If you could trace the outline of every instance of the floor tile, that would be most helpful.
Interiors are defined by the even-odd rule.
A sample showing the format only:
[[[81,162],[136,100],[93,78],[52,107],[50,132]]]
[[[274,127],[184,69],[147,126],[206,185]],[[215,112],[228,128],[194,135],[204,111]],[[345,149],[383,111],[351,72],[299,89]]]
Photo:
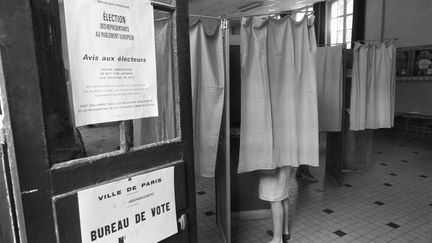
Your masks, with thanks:
[[[386,225],[392,228],[396,229],[400,227],[399,225],[392,222],[391,222]]]
[[[340,230],[338,230],[334,232],[332,232],[340,237],[342,237],[346,235],[346,233]]]
[[[330,209],[326,209],[322,211],[328,214],[330,214],[334,212],[334,211]]]
[[[380,201],[376,201],[374,202],[376,205],[383,206],[384,204],[386,204]]]

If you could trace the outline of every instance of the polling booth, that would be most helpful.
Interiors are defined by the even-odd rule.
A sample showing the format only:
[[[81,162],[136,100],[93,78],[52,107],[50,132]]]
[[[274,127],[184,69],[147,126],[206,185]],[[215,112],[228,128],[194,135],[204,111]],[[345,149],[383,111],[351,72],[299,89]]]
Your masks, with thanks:
[[[195,152],[197,175],[215,178],[218,221],[223,222],[228,217],[233,219],[233,225],[238,220],[270,217],[269,204],[258,198],[258,182],[261,172],[289,165],[296,167],[302,164],[312,166],[319,166],[319,133],[327,135],[326,175],[339,185],[343,185],[343,174],[352,171],[365,171],[370,168],[374,129],[393,127],[395,78],[393,74],[395,61],[393,41],[363,40],[332,46],[322,44],[321,37],[317,38],[314,23],[315,17],[306,11],[302,19],[295,19],[295,15],[302,12],[292,11],[278,15],[243,16],[239,28],[240,35],[224,35],[225,40],[233,38],[229,51],[229,68],[226,64],[228,56],[216,55],[227,51],[220,36],[221,26],[206,29],[205,22],[222,23],[222,20],[209,16],[193,16],[201,20],[190,25],[191,50],[195,48],[200,51],[191,52],[192,74],[205,89],[196,88],[194,104]],[[225,233],[231,231],[222,222]],[[197,38],[195,33],[202,33],[203,37]],[[225,101],[220,93],[225,89]],[[205,54],[209,52],[214,54],[212,58]],[[200,64],[201,71],[193,69]],[[317,5],[317,15],[322,14]],[[228,180],[231,186],[226,187]]]

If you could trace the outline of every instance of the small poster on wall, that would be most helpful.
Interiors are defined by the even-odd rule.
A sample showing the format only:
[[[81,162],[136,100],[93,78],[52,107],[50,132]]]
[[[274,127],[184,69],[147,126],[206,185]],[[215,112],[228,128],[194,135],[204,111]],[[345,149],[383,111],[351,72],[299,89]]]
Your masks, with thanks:
[[[91,124],[158,116],[154,26],[153,17],[153,8],[148,0],[64,0],[65,18],[73,102],[76,127]]]
[[[178,232],[177,226],[174,183],[174,167],[170,167],[164,169],[95,187],[84,190],[78,192],[78,200],[80,221],[81,237],[83,243],[143,243],[141,242],[151,243],[158,242]]]
[[[397,52],[396,61],[396,74],[399,76],[408,76],[409,52],[408,50],[402,50],[404,51],[399,51]]]
[[[425,49],[423,50],[416,50],[415,53],[415,59],[414,74],[418,76],[428,76],[432,75],[432,49]]]

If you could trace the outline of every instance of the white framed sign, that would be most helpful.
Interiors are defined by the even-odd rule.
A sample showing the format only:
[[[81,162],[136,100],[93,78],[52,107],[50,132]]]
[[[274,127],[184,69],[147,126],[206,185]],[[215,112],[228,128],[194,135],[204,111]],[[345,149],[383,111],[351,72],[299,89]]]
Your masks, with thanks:
[[[78,192],[78,200],[80,221],[81,237],[83,243],[140,243],[144,242],[149,243],[158,242],[178,232],[177,226],[174,183],[174,167],[167,168],[91,188],[84,190]]]
[[[148,0],[64,0],[65,20],[74,112],[75,126],[81,126],[91,124],[158,116],[157,101],[157,86],[154,29],[153,8]]]

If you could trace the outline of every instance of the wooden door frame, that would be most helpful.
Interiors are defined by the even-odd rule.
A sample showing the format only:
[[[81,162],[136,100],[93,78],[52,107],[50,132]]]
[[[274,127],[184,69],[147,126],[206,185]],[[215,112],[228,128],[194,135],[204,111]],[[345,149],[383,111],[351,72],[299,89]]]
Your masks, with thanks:
[[[37,48],[38,44],[36,39],[40,30],[50,31],[51,22],[37,22],[37,12],[57,5],[57,1],[31,0],[16,0],[14,1],[0,1],[0,49],[3,61],[6,91],[6,97],[9,104],[11,127],[13,134],[13,144],[15,151],[19,188],[15,198],[19,205],[22,201],[22,211],[18,210],[18,214],[22,217],[19,221],[21,242],[56,242],[55,213],[52,206],[54,196],[124,175],[138,171],[150,170],[158,162],[179,160],[183,161],[186,173],[187,198],[189,238],[191,242],[197,242],[196,223],[195,186],[193,155],[192,112],[190,78],[188,7],[188,0],[176,0],[174,15],[176,22],[174,29],[176,37],[176,43],[174,55],[174,61],[176,65],[179,88],[179,93],[181,140],[158,147],[151,147],[118,155],[115,161],[107,157],[101,157],[89,164],[83,163],[74,163],[51,168],[47,144],[40,83],[41,79],[46,78],[46,69],[42,68]],[[109,165],[109,173],[98,174],[102,171],[101,167]],[[72,173],[80,173],[80,178],[73,177]],[[170,6],[159,5],[160,8],[166,8],[170,11]],[[146,158],[146,164],[137,158]],[[123,166],[126,160],[129,166]],[[60,68],[54,66],[44,68]]]
[[[0,170],[2,173],[0,180],[2,184],[0,191],[1,198],[0,203],[2,206],[2,211],[0,215],[8,215],[0,219],[0,229],[3,233],[0,237],[0,242],[12,242],[10,243],[26,242],[25,233],[25,228],[23,215],[18,213],[23,211],[19,185],[14,146],[13,145],[13,140],[8,102],[6,98],[5,78],[3,71],[2,58],[0,53],[0,101],[3,126],[0,133],[1,149],[2,156],[1,161]]]

